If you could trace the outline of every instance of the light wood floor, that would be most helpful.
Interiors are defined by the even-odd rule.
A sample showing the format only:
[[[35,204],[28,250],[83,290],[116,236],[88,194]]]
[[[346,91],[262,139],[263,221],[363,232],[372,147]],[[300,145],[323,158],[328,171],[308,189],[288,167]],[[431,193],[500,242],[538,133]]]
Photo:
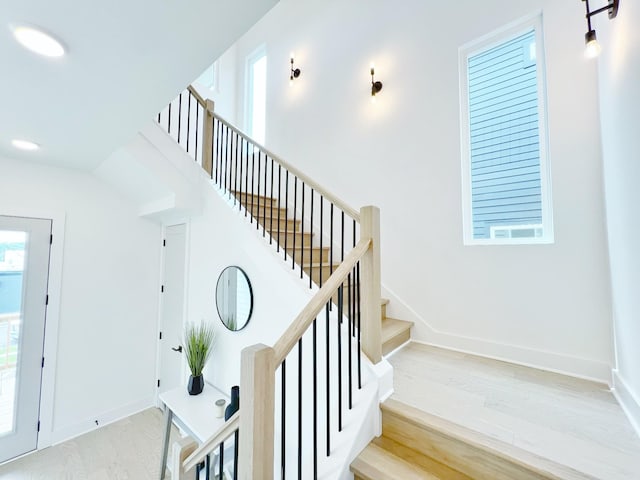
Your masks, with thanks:
[[[152,408],[71,440],[26,456],[0,466],[0,479],[6,480],[157,480],[162,442],[163,418],[160,410]]]
[[[555,461],[604,480],[640,479],[640,441],[612,394],[606,385],[510,364],[412,343],[388,359],[394,367],[394,398],[402,402]]]

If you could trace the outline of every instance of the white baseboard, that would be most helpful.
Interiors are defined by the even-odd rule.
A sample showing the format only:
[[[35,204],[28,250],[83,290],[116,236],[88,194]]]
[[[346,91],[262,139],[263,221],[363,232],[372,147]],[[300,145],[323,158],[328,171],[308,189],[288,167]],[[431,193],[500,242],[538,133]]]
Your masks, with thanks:
[[[629,387],[619,374],[618,370],[613,370],[613,392],[615,396],[636,432],[640,437],[640,400]]]
[[[383,286],[383,295],[392,300],[387,308],[391,312],[390,316],[415,322],[412,331],[412,341],[452,350],[516,364],[594,381],[612,386],[611,365],[606,363],[559,353],[533,349],[517,345],[500,343],[481,338],[467,337],[437,330],[394,292]]]
[[[51,434],[51,444],[55,445],[74,438],[112,423],[144,410],[155,406],[154,398],[152,396],[129,404],[97,415],[72,425],[56,429]]]

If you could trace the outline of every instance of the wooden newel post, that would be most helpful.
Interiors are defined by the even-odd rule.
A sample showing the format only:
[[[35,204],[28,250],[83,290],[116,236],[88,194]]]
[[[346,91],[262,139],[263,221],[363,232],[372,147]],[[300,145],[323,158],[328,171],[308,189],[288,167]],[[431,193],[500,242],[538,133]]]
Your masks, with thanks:
[[[381,282],[380,259],[380,212],[378,208],[373,206],[361,207],[360,214],[360,235],[362,239],[371,238],[371,245],[361,261],[361,306],[362,310],[361,327],[361,341],[362,349],[372,363],[377,364],[382,360],[381,307]]]
[[[213,147],[214,125],[214,119],[213,115],[214,109],[214,102],[207,98],[205,108],[205,113],[203,123],[203,134],[202,157],[202,167],[211,177],[213,166]]]
[[[245,348],[242,352],[241,364],[239,446],[239,480],[272,480],[274,468],[274,427],[275,377],[274,354],[273,348],[260,344]]]

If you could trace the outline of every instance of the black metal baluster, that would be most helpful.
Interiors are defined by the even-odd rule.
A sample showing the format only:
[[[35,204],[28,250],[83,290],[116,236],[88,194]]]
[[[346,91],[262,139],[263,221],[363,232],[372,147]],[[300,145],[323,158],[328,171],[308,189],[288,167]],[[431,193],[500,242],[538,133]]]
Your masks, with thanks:
[[[286,413],[286,359],[282,361],[281,368],[281,396],[282,400],[281,415],[281,478],[285,480],[286,460]]]
[[[312,263],[314,262],[313,253],[313,247],[312,243],[313,235],[313,226],[314,204],[314,190],[312,187],[311,191],[310,226],[310,232],[311,240],[309,246],[309,254],[310,262]],[[312,275],[310,270],[309,281],[309,288],[312,288]],[[322,271],[322,267],[320,265],[320,276]]]
[[[219,460],[219,478],[222,479],[223,477],[224,457],[224,443],[223,441],[220,445]]]
[[[199,101],[196,106],[196,122],[195,143],[195,158],[202,166],[202,161],[198,159],[198,143],[199,121],[199,116],[200,106]]]
[[[172,102],[170,102],[168,108],[168,133],[170,136],[171,130],[171,112]]]
[[[280,246],[281,221],[281,166],[279,163],[278,168],[278,216],[277,229],[278,227],[277,234],[277,252],[279,252]],[[286,223],[286,218],[285,221]]]
[[[357,289],[356,268],[354,265],[353,276],[354,281],[353,290],[353,296],[354,300],[353,311],[353,316],[350,318],[352,322],[352,334],[355,339],[356,331],[356,294],[355,290]],[[354,218],[352,223],[353,235],[353,243],[352,247],[355,248],[356,246],[356,229],[357,223]]]
[[[338,347],[338,429],[340,433],[342,430],[342,357],[342,341],[341,328],[344,293],[343,290],[343,286],[341,285],[338,290],[338,307],[337,311],[338,315],[338,322],[336,322],[337,327]]]
[[[238,479],[238,463],[239,441],[239,431],[237,428],[234,433],[234,444],[235,442],[234,451],[234,466],[233,479],[236,480]]]
[[[333,272],[333,249],[334,251],[333,244],[334,222],[333,214],[334,212],[334,205],[335,204],[331,203],[330,208],[330,276]]]
[[[294,214],[293,224],[295,225],[297,210],[297,182],[298,178],[296,175],[294,178],[294,208],[293,206]],[[293,235],[292,264],[292,269],[296,270],[295,269],[295,258],[296,244],[297,236],[295,231]]]
[[[325,307],[326,315],[326,391],[326,457],[330,456],[330,433],[331,429],[330,414],[330,302],[328,302]]]
[[[330,276],[332,275],[333,271],[334,242],[334,205],[332,202],[330,205],[330,247],[329,245],[330,251]],[[329,306],[330,310],[334,309],[332,302]]]
[[[244,204],[245,210],[245,217],[247,216],[248,206],[248,202],[249,182],[248,178],[249,164],[249,146],[246,140],[244,138],[243,140],[243,145],[246,145],[245,154],[246,152],[246,160],[245,183],[245,200]]]
[[[350,411],[352,408],[352,375],[351,371],[352,367],[351,334],[352,326],[351,319],[353,318],[351,315],[352,295],[351,288],[351,272],[348,275],[348,287],[347,292],[348,306],[348,310],[349,318],[347,319],[348,329],[348,396],[348,407]]]
[[[323,208],[324,200],[323,195],[320,195],[320,253],[320,257],[319,286],[322,287],[323,283],[323,256],[324,258],[323,251]]]
[[[271,199],[270,203],[271,207],[270,224],[270,245],[272,244],[273,238],[273,219],[274,215],[273,208],[273,196],[274,174],[274,160],[272,157],[271,162],[271,182],[270,195]],[[278,214],[279,216],[279,212],[278,210]]]
[[[267,224],[266,219],[266,214],[268,198],[267,193],[267,180],[268,176],[267,173],[268,167],[268,157],[266,153],[264,155],[265,162],[264,169],[264,185],[263,190],[264,194],[263,219],[263,239],[266,235],[266,228]],[[269,205],[270,213],[272,216],[272,203],[269,199]]]
[[[305,206],[305,183],[306,182],[302,181],[302,205],[301,210],[302,208],[301,219],[301,244],[300,249],[301,249],[300,272],[300,278],[303,279],[304,251],[305,251],[304,244],[304,228]],[[309,261],[309,267],[310,269],[309,274],[311,279],[311,273],[312,265]]]
[[[252,225],[253,221],[253,214],[254,198],[255,168],[255,150],[254,152],[252,148],[251,159],[252,166],[251,177],[251,213],[250,222]]]
[[[239,188],[236,188],[236,193],[238,200],[238,205],[240,212],[242,207],[242,200],[243,182],[242,184],[243,176],[243,140],[240,136],[240,155],[239,160],[240,164],[239,177]]]
[[[302,338],[300,338],[298,342],[298,413],[298,479],[301,480],[302,478],[302,450],[303,446],[302,441],[302,375]]]
[[[190,115],[191,107],[191,99],[192,95],[190,91],[188,93],[187,120],[187,134],[186,149],[187,153],[189,153],[189,149],[190,129],[190,119],[191,113]]]
[[[341,262],[345,261],[344,260],[344,249],[345,229],[345,225],[344,220],[345,216],[344,211],[341,211]],[[344,323],[343,322],[343,315],[340,315],[340,324]],[[341,304],[341,308],[343,308],[344,304]]]
[[[360,288],[360,262],[358,261],[356,269],[357,283],[357,294],[358,298],[357,305],[357,333],[358,357],[357,361],[358,365],[358,388],[361,389],[362,387],[361,360],[361,322],[360,324],[361,316],[361,308],[360,301],[361,303]]]
[[[215,169],[215,182],[219,187],[220,179],[220,171],[219,162],[221,161],[222,153],[222,148],[223,142],[222,137],[224,133],[224,125],[219,120],[217,124],[219,133],[217,144],[216,143],[215,159],[212,163],[212,176]]]
[[[225,190],[227,191],[229,190],[230,174],[230,169],[229,165],[230,163],[230,157],[229,159],[232,142],[229,136],[229,129],[228,125],[226,129],[225,150],[225,157],[224,176]]]
[[[258,164],[257,187],[257,209],[255,217],[256,217],[256,229],[259,230],[260,210],[260,191],[261,169],[261,152],[262,151],[258,150]]]
[[[209,166],[211,170],[210,175],[211,180],[214,180],[214,173],[215,157],[216,151],[214,138],[216,134],[215,129],[216,119],[215,121],[215,117],[212,126],[212,140],[210,146],[204,144],[204,137],[203,140],[203,152],[205,148],[210,148],[210,157],[211,161]],[[203,114],[206,112],[203,108]],[[204,160],[203,162],[203,169],[204,167]],[[218,126],[220,123],[218,120]]]
[[[205,480],[210,480],[210,471],[211,467],[210,460],[210,455],[207,455],[205,459]]]
[[[318,474],[318,460],[317,456],[318,448],[318,438],[317,432],[318,426],[317,403],[317,330],[316,319],[313,320],[313,347],[312,345],[313,352],[313,466],[314,480],[317,480]]]
[[[287,249],[288,243],[288,209],[289,175],[289,171],[287,168],[285,176],[285,231],[284,254],[284,259],[286,260]],[[294,225],[295,228],[295,222]]]
[[[217,164],[219,156],[220,147],[220,143],[221,122],[214,119],[214,126],[215,138],[214,142],[215,148],[212,149],[211,166],[211,175],[217,185],[218,182],[218,171]]]
[[[234,206],[236,205],[238,190],[238,144],[239,136],[237,132],[235,132],[235,164],[233,186]],[[240,176],[241,179],[241,173]]]
[[[161,112],[159,112],[158,115],[158,119],[157,121],[159,125],[161,122]]]
[[[224,138],[224,142],[222,145],[224,149],[223,155],[220,161],[220,188],[227,189],[227,178],[229,171],[229,126],[225,124],[224,128],[225,132]]]
[[[181,130],[181,119],[182,99],[182,93],[180,93],[179,96],[179,103],[178,122],[177,142],[179,144],[180,144]]]

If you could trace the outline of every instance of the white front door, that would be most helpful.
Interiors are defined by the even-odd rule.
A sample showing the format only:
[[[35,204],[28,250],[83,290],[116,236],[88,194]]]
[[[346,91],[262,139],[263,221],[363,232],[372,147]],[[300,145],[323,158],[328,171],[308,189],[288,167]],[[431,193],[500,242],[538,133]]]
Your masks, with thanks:
[[[164,260],[162,295],[160,354],[159,383],[159,393],[172,389],[184,383],[183,368],[182,335],[183,335],[186,259],[186,224],[165,227]]]
[[[37,448],[44,335],[47,297],[49,258],[52,220],[0,216],[0,463]]]

